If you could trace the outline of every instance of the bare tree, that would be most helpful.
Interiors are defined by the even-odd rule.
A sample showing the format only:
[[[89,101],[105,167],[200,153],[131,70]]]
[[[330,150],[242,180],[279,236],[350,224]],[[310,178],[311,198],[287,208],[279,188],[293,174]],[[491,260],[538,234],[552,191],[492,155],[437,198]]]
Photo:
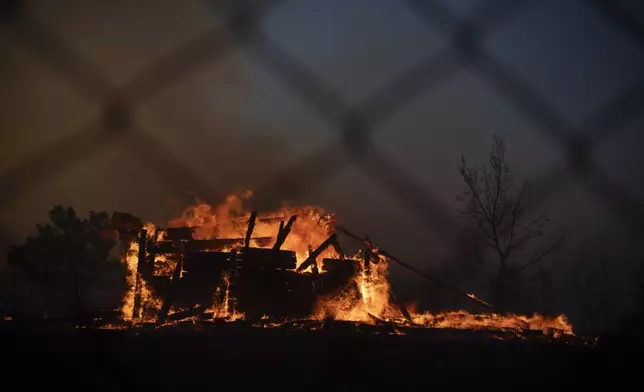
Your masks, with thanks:
[[[459,211],[466,219],[475,224],[475,229],[485,246],[493,251],[497,262],[495,275],[493,279],[493,304],[501,311],[506,311],[510,284],[515,284],[525,270],[541,262],[556,251],[563,242],[563,235],[544,246],[535,247],[532,241],[545,235],[544,228],[549,220],[541,215],[531,218],[526,215],[525,201],[527,182],[523,181],[516,187],[510,166],[506,158],[506,148],[503,139],[495,135],[487,166],[473,167],[468,165],[463,155],[459,172],[465,183],[467,189],[457,198],[461,204]],[[516,255],[532,248],[533,253],[521,262]]]

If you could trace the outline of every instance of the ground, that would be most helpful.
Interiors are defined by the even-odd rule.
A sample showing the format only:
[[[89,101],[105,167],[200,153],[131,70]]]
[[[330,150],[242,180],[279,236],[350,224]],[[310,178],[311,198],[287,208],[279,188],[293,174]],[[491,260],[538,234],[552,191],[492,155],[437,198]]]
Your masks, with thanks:
[[[469,331],[429,330],[402,336],[386,334],[386,330],[356,330],[345,325],[314,331],[294,331],[289,328],[262,329],[249,326],[196,328],[189,326],[160,329],[104,330],[45,327],[13,323],[1,323],[4,383],[23,390],[72,390],[95,391],[144,390],[165,391],[214,390],[222,388],[279,390],[378,391],[391,386],[391,391],[436,389],[465,390],[505,386],[524,389],[540,385],[555,390],[641,383],[638,356],[631,356],[642,351],[637,347],[616,342],[593,346],[577,342],[549,342],[533,339],[503,341],[489,334]]]

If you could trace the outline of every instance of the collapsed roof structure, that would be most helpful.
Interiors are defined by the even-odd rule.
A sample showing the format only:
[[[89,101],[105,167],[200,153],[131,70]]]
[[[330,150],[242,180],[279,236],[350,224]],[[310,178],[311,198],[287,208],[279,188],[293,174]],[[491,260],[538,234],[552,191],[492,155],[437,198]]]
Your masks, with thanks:
[[[401,327],[427,327],[513,331],[532,331],[559,336],[573,336],[572,327],[563,315],[558,317],[503,315],[489,312],[492,307],[472,294],[462,292],[428,275],[378,247],[367,237],[361,237],[312,210],[287,210],[277,214],[240,213],[226,219],[210,217],[210,208],[207,213],[197,219],[193,215],[173,223],[172,227],[162,228],[147,224],[128,214],[114,213],[113,224],[122,242],[128,245],[123,258],[128,266],[128,291],[123,299],[122,318],[131,323],[151,323],[157,326],[189,319],[210,320],[335,320],[366,324],[389,324]],[[389,262],[398,264],[428,281],[466,297],[488,312],[475,315],[462,311],[437,314],[418,314],[399,301],[387,273]],[[356,256],[346,256],[338,239],[340,235],[356,241],[362,249]]]

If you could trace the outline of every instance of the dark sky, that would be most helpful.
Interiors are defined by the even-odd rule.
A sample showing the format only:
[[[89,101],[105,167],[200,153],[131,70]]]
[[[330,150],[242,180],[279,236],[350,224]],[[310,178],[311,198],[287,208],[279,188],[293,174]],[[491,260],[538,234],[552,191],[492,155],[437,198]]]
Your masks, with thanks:
[[[26,236],[54,204],[74,205],[81,213],[88,210],[127,211],[160,224],[179,214],[195,195],[207,198],[246,188],[264,189],[271,197],[321,205],[358,232],[368,233],[383,246],[420,266],[438,263],[449,253],[439,224],[428,224],[372,175],[353,163],[295,193],[270,186],[273,177],[292,165],[302,165],[302,176],[310,175],[301,159],[341,136],[339,130],[272,72],[251,50],[236,49],[220,60],[204,62],[137,107],[131,115],[136,133],[109,143],[89,136],[83,143],[66,145],[57,156],[40,155],[51,143],[72,137],[100,115],[106,99],[74,82],[82,72],[60,68],[39,50],[30,49],[19,23],[0,27],[0,124],[3,152],[0,161],[3,191],[0,225],[10,243]],[[379,124],[371,138],[375,147],[441,204],[445,214],[454,218],[455,197],[461,189],[457,169],[461,152],[473,161],[483,160],[494,133],[505,136],[511,160],[520,174],[535,181],[554,168],[566,167],[565,152],[547,131],[475,69],[465,68],[441,80]],[[483,49],[522,80],[548,103],[564,120],[584,132],[590,117],[644,78],[644,52],[638,42],[582,0],[535,0],[483,38]],[[271,11],[259,26],[264,33],[350,105],[358,105],[423,59],[444,52],[450,44],[440,29],[430,27],[424,19],[396,0],[324,1],[289,1]],[[138,0],[42,0],[27,2],[29,12],[69,49],[72,58],[87,64],[112,85],[122,86],[153,62],[217,26],[216,9],[208,1]],[[557,226],[567,229],[575,243],[587,241],[606,249],[620,268],[641,256],[635,245],[637,234],[573,177],[556,183],[556,194],[542,204]],[[598,168],[640,201],[644,196],[644,176],[641,172],[644,118],[640,115],[612,130],[592,153]],[[486,1],[442,1],[459,16],[467,19]],[[644,26],[642,7],[635,0],[618,2]],[[72,156],[80,149],[92,152],[68,165],[60,164],[62,156]],[[33,171],[46,170],[46,174],[32,183],[15,179],[34,177]],[[19,165],[36,160],[34,167],[21,170]],[[149,140],[165,151],[151,150]],[[167,163],[179,161],[181,170]]]

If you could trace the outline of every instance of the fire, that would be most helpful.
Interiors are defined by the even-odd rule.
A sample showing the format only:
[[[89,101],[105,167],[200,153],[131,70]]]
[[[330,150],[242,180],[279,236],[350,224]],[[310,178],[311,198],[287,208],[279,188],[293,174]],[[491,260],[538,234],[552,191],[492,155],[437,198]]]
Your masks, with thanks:
[[[161,300],[157,297],[154,294],[138,269],[138,259],[140,247],[139,242],[132,241],[129,245],[124,257],[124,261],[127,267],[126,283],[127,288],[122,301],[121,313],[123,320],[131,321],[144,318],[144,309],[157,310],[161,308]],[[141,303],[135,313],[135,300],[138,295]]]
[[[230,281],[231,277],[229,272],[224,272],[222,275],[222,284],[218,287],[217,287],[213,296],[213,305],[206,311],[213,313],[213,318],[224,319],[231,321],[233,321],[246,318],[244,314],[237,311],[230,297]]]
[[[176,267],[176,262],[170,259],[165,255],[155,255],[155,267],[152,274],[156,276],[161,275],[172,275]]]
[[[530,316],[523,315],[473,314],[463,310],[435,314],[419,312],[393,300],[394,295],[389,278],[389,256],[385,257],[377,248],[371,247],[374,259],[366,264],[361,253],[351,256],[345,256],[343,262],[356,264],[356,272],[347,286],[337,292],[318,299],[313,311],[306,320],[301,320],[304,324],[328,319],[367,324],[389,323],[400,327],[421,328],[488,329],[519,333],[525,330],[532,330],[554,335],[574,335],[572,325],[564,315],[550,318],[537,314]],[[311,251],[327,240],[335,231],[335,217],[317,207],[285,206],[272,213],[259,215],[255,221],[249,245],[253,248],[271,248],[291,217],[296,217],[280,249],[295,252],[297,268],[309,257]],[[186,209],[180,217],[169,222],[169,227],[193,227],[193,240],[229,239],[240,240],[240,244],[227,246],[217,252],[229,252],[243,247],[243,241],[248,231],[251,214],[243,205],[252,197],[252,191],[228,196],[222,204],[215,206],[200,202]],[[132,240],[122,260],[127,266],[127,291],[123,297],[122,318],[127,321],[154,321],[163,304],[159,298],[155,296],[142,271],[138,271],[139,242]],[[202,313],[210,314],[211,318],[232,321],[244,319],[246,315],[238,311],[231,287],[235,272],[231,269],[222,273],[221,282],[212,294],[212,305]],[[173,276],[178,260],[162,254],[155,254],[152,276]],[[146,223],[148,241],[163,241],[166,237],[166,231]],[[330,247],[320,253],[317,259],[338,259],[340,255]],[[284,325],[284,321],[273,321],[261,324],[265,327]],[[463,294],[481,303],[487,304],[472,293]],[[167,314],[178,314],[182,309],[172,309]],[[316,276],[307,269],[306,276]],[[187,272],[182,270],[179,279]],[[323,267],[319,273],[326,273]],[[141,305],[135,303],[138,297]],[[146,257],[150,255],[146,248]]]
[[[435,328],[474,329],[490,329],[519,332],[525,330],[541,331],[547,333],[574,335],[572,326],[565,316],[561,315],[555,318],[549,318],[535,313],[532,317],[511,314],[507,315],[500,315],[495,313],[485,314],[472,314],[463,310],[457,311],[441,313],[435,315],[430,313],[420,314],[413,314],[412,318],[415,324]]]
[[[374,324],[377,320],[402,324],[406,323],[398,308],[390,302],[390,286],[388,278],[388,264],[382,256],[379,263],[367,271],[363,268],[354,280],[359,290],[359,296],[342,295],[338,298],[325,298],[320,301],[315,317],[321,319],[330,317],[337,320],[352,321]],[[464,310],[434,314],[429,313],[419,313],[412,307],[407,307],[411,317],[411,325],[435,328],[478,329],[490,329],[519,332],[523,330],[541,331],[547,333],[574,335],[572,325],[564,315],[553,318],[549,318],[539,314],[535,314],[530,317],[523,315],[502,315],[494,313],[484,314],[472,314]],[[476,298],[475,294],[466,295]]]
[[[374,323],[373,316],[380,319],[388,320],[387,316],[395,313],[390,303],[390,286],[388,282],[388,265],[382,258],[379,263],[368,269],[361,268],[354,280],[354,290],[349,289],[334,297],[320,299],[314,317],[318,319],[331,318],[336,320]]]
[[[298,266],[309,256],[309,246],[318,246],[331,235],[334,229],[335,219],[333,215],[326,214],[322,208],[316,207],[284,206],[274,213],[264,214],[258,217],[253,232],[253,238],[272,238],[268,244],[253,240],[249,243],[252,247],[271,248],[278,234],[281,221],[285,224],[291,216],[297,216],[292,228],[281,249],[295,251],[297,259]],[[247,225],[251,212],[244,209],[243,202],[250,199],[252,195],[251,190],[240,194],[229,195],[223,203],[214,207],[206,203],[202,202],[187,208],[180,217],[169,222],[169,227],[194,227],[193,238],[202,240],[219,238],[228,239],[242,238],[246,235]],[[338,257],[337,253],[333,249],[324,251],[319,257]]]
[[[126,282],[127,288],[122,301],[122,306],[121,310],[123,319],[129,321],[133,319],[134,313],[134,304],[136,288],[136,282],[138,270],[138,262],[139,244],[136,242],[131,242],[125,256],[125,261],[127,268]]]

